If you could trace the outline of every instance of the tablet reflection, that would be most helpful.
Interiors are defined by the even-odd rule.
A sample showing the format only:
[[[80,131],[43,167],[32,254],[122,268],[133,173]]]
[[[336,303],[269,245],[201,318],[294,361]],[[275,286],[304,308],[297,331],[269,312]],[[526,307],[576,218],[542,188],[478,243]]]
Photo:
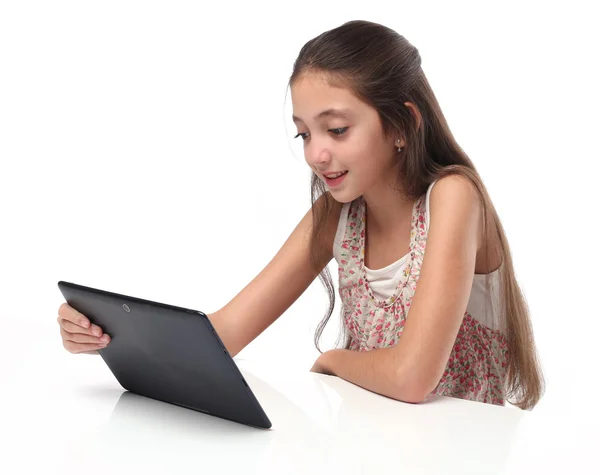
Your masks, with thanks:
[[[323,456],[327,451],[327,434],[315,419],[279,391],[247,370],[241,369],[244,377],[274,425],[270,430],[256,428],[142,396],[126,391],[120,395],[107,424],[98,432],[86,441],[85,453],[80,453],[64,467],[68,473],[75,473],[76,464],[80,470],[85,462],[85,473],[92,474],[126,469],[156,473],[177,473],[181,472],[215,470],[219,473],[234,473],[289,474],[314,472],[314,462],[311,456]]]

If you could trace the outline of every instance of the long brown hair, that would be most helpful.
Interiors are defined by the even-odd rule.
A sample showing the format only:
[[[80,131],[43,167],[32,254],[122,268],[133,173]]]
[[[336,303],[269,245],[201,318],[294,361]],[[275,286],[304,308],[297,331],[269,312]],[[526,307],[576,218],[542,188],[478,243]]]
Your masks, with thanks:
[[[396,31],[377,23],[356,20],[347,22],[310,40],[302,47],[294,64],[288,87],[305,74],[316,73],[325,78],[330,86],[348,88],[360,99],[377,110],[385,138],[396,132],[401,133],[406,141],[397,179],[407,198],[416,199],[424,194],[432,182],[447,175],[457,174],[469,179],[478,190],[483,207],[484,243],[490,230],[499,243],[502,261],[500,272],[500,290],[503,300],[508,348],[508,366],[506,386],[507,401],[523,409],[532,409],[544,393],[544,381],[534,341],[527,303],[516,280],[510,250],[503,227],[480,176],[471,161],[455,140],[421,66],[421,58],[417,49]],[[335,306],[335,291],[328,267],[317,269],[319,240],[329,213],[334,209],[333,200],[322,182],[313,171],[311,179],[311,194],[313,225],[311,245],[313,263],[329,296],[329,306],[315,333],[315,344],[318,350],[320,338]],[[418,127],[409,109],[403,104],[407,101],[413,103],[421,113],[421,123]],[[347,349],[349,340],[343,324],[341,339]],[[324,206],[319,207],[314,204],[322,194]],[[486,244],[486,254],[489,260],[489,250]]]

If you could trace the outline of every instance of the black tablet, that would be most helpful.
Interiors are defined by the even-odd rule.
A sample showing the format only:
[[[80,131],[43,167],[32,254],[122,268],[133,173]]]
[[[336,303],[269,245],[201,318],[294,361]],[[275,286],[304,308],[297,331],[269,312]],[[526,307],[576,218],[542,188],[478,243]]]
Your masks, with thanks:
[[[59,280],[58,286],[67,303],[103,329],[111,338],[109,345],[98,351],[121,386],[125,389],[137,394],[255,427],[269,429],[272,424],[206,315],[202,312],[110,292]]]

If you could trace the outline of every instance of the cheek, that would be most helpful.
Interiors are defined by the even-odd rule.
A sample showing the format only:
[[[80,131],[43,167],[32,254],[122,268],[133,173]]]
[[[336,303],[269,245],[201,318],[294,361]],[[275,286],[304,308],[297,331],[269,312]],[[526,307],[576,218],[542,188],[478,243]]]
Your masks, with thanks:
[[[369,137],[357,136],[345,144],[345,152],[346,160],[357,163],[361,163],[369,159],[374,153],[378,153],[376,146]]]
[[[379,175],[382,169],[386,168],[387,163],[389,160],[389,152],[386,156],[385,149],[379,141],[375,141],[366,137],[363,139],[359,139],[350,144],[348,153],[345,162],[350,168],[360,169],[362,174],[369,176]]]

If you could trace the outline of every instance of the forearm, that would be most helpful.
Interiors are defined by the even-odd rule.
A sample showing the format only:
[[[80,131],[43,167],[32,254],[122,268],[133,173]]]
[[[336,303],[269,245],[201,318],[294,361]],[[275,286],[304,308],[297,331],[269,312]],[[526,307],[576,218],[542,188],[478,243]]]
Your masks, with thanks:
[[[222,317],[219,312],[213,312],[215,313],[206,314],[216,332],[219,337],[220,338],[231,357],[236,356],[239,352],[241,350],[238,345],[234,343],[234,335],[232,335],[230,331],[230,327]]]
[[[392,348],[382,348],[363,352],[341,349],[337,349],[329,351],[323,355],[322,365],[323,373],[334,375],[370,391],[395,399],[411,403],[421,402],[425,396],[421,393],[420,389],[407,378],[408,374],[403,375],[402,368],[397,362]]]

